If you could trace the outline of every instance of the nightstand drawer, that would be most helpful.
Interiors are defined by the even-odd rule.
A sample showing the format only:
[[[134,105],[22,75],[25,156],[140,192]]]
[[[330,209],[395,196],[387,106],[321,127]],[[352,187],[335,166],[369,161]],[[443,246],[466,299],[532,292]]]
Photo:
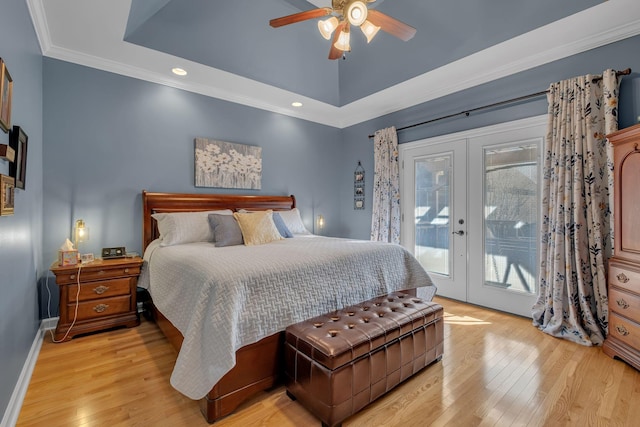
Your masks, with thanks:
[[[610,309],[633,321],[640,322],[640,296],[626,292],[615,287],[611,287],[609,290],[609,305]]]
[[[78,304],[78,321],[105,317],[130,311],[131,300],[129,295],[123,296],[100,299],[92,301],[82,302]],[[75,308],[75,304],[68,304],[68,311],[72,319]]]
[[[104,281],[98,281],[86,283],[82,283],[80,287],[79,301],[83,301],[121,295],[129,295],[131,287],[130,285],[131,279],[129,278],[121,278]],[[77,285],[70,285],[67,295],[68,303],[76,303]]]
[[[614,286],[635,292],[640,288],[640,273],[629,269],[623,268],[617,265],[612,263],[609,268],[609,284]]]
[[[80,270],[79,275],[82,282],[98,280],[104,280],[112,278],[131,276],[138,276],[140,272],[140,266],[124,266],[123,267],[113,268],[103,268],[85,267]],[[68,284],[77,283],[78,279],[78,270],[58,275],[56,279],[58,284]]]

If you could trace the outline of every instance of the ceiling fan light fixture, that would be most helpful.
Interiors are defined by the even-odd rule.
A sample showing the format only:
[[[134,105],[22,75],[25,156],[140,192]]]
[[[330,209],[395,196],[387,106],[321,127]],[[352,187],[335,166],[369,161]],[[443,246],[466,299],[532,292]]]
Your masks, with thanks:
[[[361,30],[367,39],[367,43],[370,43],[371,41],[375,36],[381,28],[381,27],[375,25],[370,22],[371,21],[366,20],[360,27]]]
[[[347,19],[351,25],[358,26],[362,25],[367,19],[368,11],[366,4],[363,1],[357,0],[352,2],[347,6],[346,15]]]
[[[341,51],[345,52],[349,52],[351,51],[350,42],[350,34],[348,25],[347,25],[344,30],[342,30],[338,38],[338,39],[334,44],[335,48]]]
[[[318,27],[321,34],[328,41],[337,27],[339,23],[338,18],[335,16],[325,20],[320,20],[318,23]]]

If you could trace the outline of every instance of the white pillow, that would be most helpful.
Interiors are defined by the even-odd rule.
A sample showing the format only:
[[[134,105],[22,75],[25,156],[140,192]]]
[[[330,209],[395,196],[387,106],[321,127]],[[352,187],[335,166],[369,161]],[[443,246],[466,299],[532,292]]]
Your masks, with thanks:
[[[286,211],[277,211],[280,216],[291,233],[296,234],[311,234],[306,228],[301,218],[298,208],[296,208]]]
[[[234,213],[230,210],[220,210],[216,211],[186,212],[164,213],[151,214],[157,222],[159,233],[160,231],[161,246],[168,246],[187,243],[209,241],[213,241],[213,233],[208,221],[208,214],[213,213],[231,215]]]

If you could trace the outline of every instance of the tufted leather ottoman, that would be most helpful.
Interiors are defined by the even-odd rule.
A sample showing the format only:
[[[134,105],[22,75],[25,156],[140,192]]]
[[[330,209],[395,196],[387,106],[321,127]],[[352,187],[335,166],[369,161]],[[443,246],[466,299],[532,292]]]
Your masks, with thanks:
[[[439,304],[422,300],[403,293],[392,293],[318,317],[307,320],[288,327],[285,334],[285,381],[288,396],[297,400],[323,422],[323,426],[335,426],[431,363],[442,358],[443,350],[443,309]]]

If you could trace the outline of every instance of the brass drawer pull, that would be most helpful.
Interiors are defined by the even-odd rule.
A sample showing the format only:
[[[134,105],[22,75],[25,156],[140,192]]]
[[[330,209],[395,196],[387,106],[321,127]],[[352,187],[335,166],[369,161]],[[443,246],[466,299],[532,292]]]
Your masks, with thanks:
[[[106,292],[109,288],[108,286],[100,285],[93,289],[93,290],[96,294],[100,295]]]
[[[629,331],[623,326],[621,325],[617,325],[616,328],[617,331],[620,335],[625,336],[629,335]]]
[[[623,309],[625,309],[629,308],[629,304],[622,298],[618,298],[620,299],[616,300],[617,305]]]
[[[105,274],[105,271],[103,270],[99,270],[97,274],[101,275]]]
[[[620,281],[622,283],[626,283],[630,280],[629,279],[624,273],[621,273],[616,276],[619,282]]]
[[[129,268],[125,268],[124,271],[124,273],[129,273]]]
[[[93,308],[94,311],[98,313],[101,313],[105,311],[109,306],[110,305],[104,304],[99,304],[94,307]]]

